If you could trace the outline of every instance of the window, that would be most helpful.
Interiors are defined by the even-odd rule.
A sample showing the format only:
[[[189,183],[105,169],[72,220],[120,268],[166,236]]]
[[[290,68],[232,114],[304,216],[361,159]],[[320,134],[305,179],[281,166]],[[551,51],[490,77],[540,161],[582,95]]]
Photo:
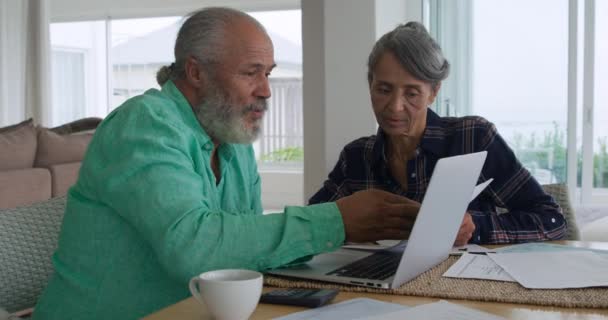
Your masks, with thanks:
[[[110,110],[114,109],[131,97],[138,95],[151,88],[159,88],[156,79],[156,73],[163,65],[168,65],[174,61],[173,50],[177,33],[181,25],[181,17],[166,17],[162,18],[127,19],[109,21],[111,32],[111,49],[110,53],[111,61],[112,97],[110,101]]]
[[[275,77],[270,78],[270,83],[272,95],[269,104],[268,112],[264,120],[263,131],[260,138],[253,144],[260,161],[261,169],[278,168],[285,169],[302,170],[303,152],[303,124],[302,101],[302,77]]]
[[[567,183],[569,170],[576,171],[575,182],[584,202],[591,202],[591,190],[585,195],[583,173],[592,167],[593,193],[608,194],[608,166],[606,152],[607,126],[601,126],[608,118],[608,93],[598,88],[606,88],[608,76],[605,58],[608,54],[607,44],[608,24],[598,18],[608,14],[606,1],[596,1],[595,49],[595,83],[595,104],[589,106],[594,114],[594,134],[587,138],[581,133],[586,125],[579,121],[577,132],[568,132],[568,118],[572,110],[578,110],[578,119],[582,121],[584,98],[583,80],[584,50],[590,46],[584,46],[580,38],[577,46],[568,41],[569,28],[578,28],[579,37],[588,32],[580,27],[585,23],[584,9],[571,10],[569,0],[465,0],[461,1],[439,0],[427,0],[427,23],[432,34],[439,42],[453,67],[451,75],[444,83],[433,108],[442,115],[459,116],[472,114],[482,116],[495,124],[499,132],[514,151],[518,158],[540,183]],[[574,69],[569,70],[569,50],[572,45],[577,48],[579,61]],[[569,147],[577,151],[576,163],[567,163]],[[592,146],[594,150],[590,161],[585,161],[583,149]],[[569,93],[579,95],[578,104],[569,105]],[[570,136],[575,136],[579,146],[567,144]],[[582,22],[577,26],[572,26],[572,14]]]
[[[104,21],[86,21],[86,22],[52,23],[50,28],[52,56],[51,60],[52,76],[52,99],[51,126],[57,126],[80,118],[93,116],[102,117],[106,115],[108,110],[107,102],[106,51],[106,29]]]
[[[288,10],[286,11],[258,12],[249,13],[255,18],[266,28],[273,42],[277,66],[273,71],[270,77],[270,83],[272,95],[269,104],[269,108],[264,120],[263,132],[258,140],[253,144],[259,161],[261,171],[270,170],[285,170],[302,172],[303,166],[303,124],[302,101],[302,51],[301,28],[301,10]]]
[[[608,21],[604,18],[608,16],[608,1],[595,1],[595,56],[594,63],[595,89],[593,125],[594,133],[593,139],[594,145],[594,151],[593,168],[594,166],[593,182],[594,192],[597,200],[604,199],[604,202],[608,203],[608,126],[605,124],[608,123],[608,91],[604,89],[608,88]]]
[[[56,94],[52,96],[52,105],[59,106],[63,108],[54,108],[51,117],[53,125],[70,122],[74,116],[80,118],[84,117],[85,109],[81,108],[85,105],[85,62],[87,50],[75,50],[56,48],[52,50],[52,65],[53,69],[52,76],[52,88],[53,92],[72,92],[72,94]]]
[[[170,64],[174,61],[173,49],[177,33],[182,23],[182,16],[169,17],[77,22],[55,23],[51,25],[51,43],[54,54],[52,63],[53,73],[53,125],[58,125],[84,117],[91,116],[103,117],[131,97],[138,95],[150,88],[160,88],[156,82],[156,73],[161,66]],[[272,95],[262,134],[254,146],[262,170],[276,170],[276,169],[302,172],[303,151],[301,14],[300,10],[282,10],[251,13],[267,30],[273,42],[277,67],[272,73],[270,81]]]

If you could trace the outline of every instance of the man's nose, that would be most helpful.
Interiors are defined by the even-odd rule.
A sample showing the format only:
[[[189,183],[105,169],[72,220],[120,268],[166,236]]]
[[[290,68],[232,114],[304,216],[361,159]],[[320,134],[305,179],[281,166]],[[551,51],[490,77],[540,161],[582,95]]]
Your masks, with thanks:
[[[271,92],[270,85],[268,77],[264,77],[258,84],[254,93],[256,97],[261,98],[267,99],[271,97]]]

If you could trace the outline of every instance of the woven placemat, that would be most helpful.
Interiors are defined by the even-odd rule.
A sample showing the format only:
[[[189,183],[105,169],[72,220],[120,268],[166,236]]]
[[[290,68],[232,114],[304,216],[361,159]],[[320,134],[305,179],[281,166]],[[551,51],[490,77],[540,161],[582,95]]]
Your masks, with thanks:
[[[460,279],[441,277],[444,272],[459,259],[455,256],[451,256],[445,261],[397,289],[379,289],[329,283],[317,281],[288,279],[269,275],[265,275],[265,284],[270,286],[283,287],[318,288],[331,288],[343,291],[376,293],[402,295],[471,300],[492,302],[528,304],[559,307],[578,308],[608,308],[608,288],[558,289],[541,290],[537,289],[526,289],[517,283],[509,282],[469,279]]]

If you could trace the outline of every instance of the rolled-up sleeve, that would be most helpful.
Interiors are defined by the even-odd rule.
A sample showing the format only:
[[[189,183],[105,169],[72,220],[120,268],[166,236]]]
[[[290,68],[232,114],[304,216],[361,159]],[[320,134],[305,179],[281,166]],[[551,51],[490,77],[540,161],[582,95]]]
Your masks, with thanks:
[[[487,123],[486,128],[480,141],[486,141],[479,146],[489,152],[482,173],[482,179],[494,178],[494,180],[478,200],[472,203],[469,209],[476,227],[471,242],[492,244],[529,242],[562,239],[566,234],[567,226],[566,221],[559,206],[550,195],[546,194],[542,188],[529,171],[525,169],[491,123]],[[506,212],[498,212],[497,208],[504,208]],[[488,204],[493,204],[491,208]]]

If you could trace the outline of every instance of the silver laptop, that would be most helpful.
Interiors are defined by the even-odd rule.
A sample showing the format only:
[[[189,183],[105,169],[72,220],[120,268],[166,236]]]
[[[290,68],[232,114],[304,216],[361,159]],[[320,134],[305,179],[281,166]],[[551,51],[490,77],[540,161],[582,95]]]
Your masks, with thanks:
[[[358,285],[379,288],[396,288],[445,260],[449,255],[485,160],[487,152],[481,152],[439,159],[437,163],[417,217],[405,249],[385,250],[375,252],[347,249],[340,249],[334,252],[317,255],[310,261],[304,264],[267,271],[268,274]]]

